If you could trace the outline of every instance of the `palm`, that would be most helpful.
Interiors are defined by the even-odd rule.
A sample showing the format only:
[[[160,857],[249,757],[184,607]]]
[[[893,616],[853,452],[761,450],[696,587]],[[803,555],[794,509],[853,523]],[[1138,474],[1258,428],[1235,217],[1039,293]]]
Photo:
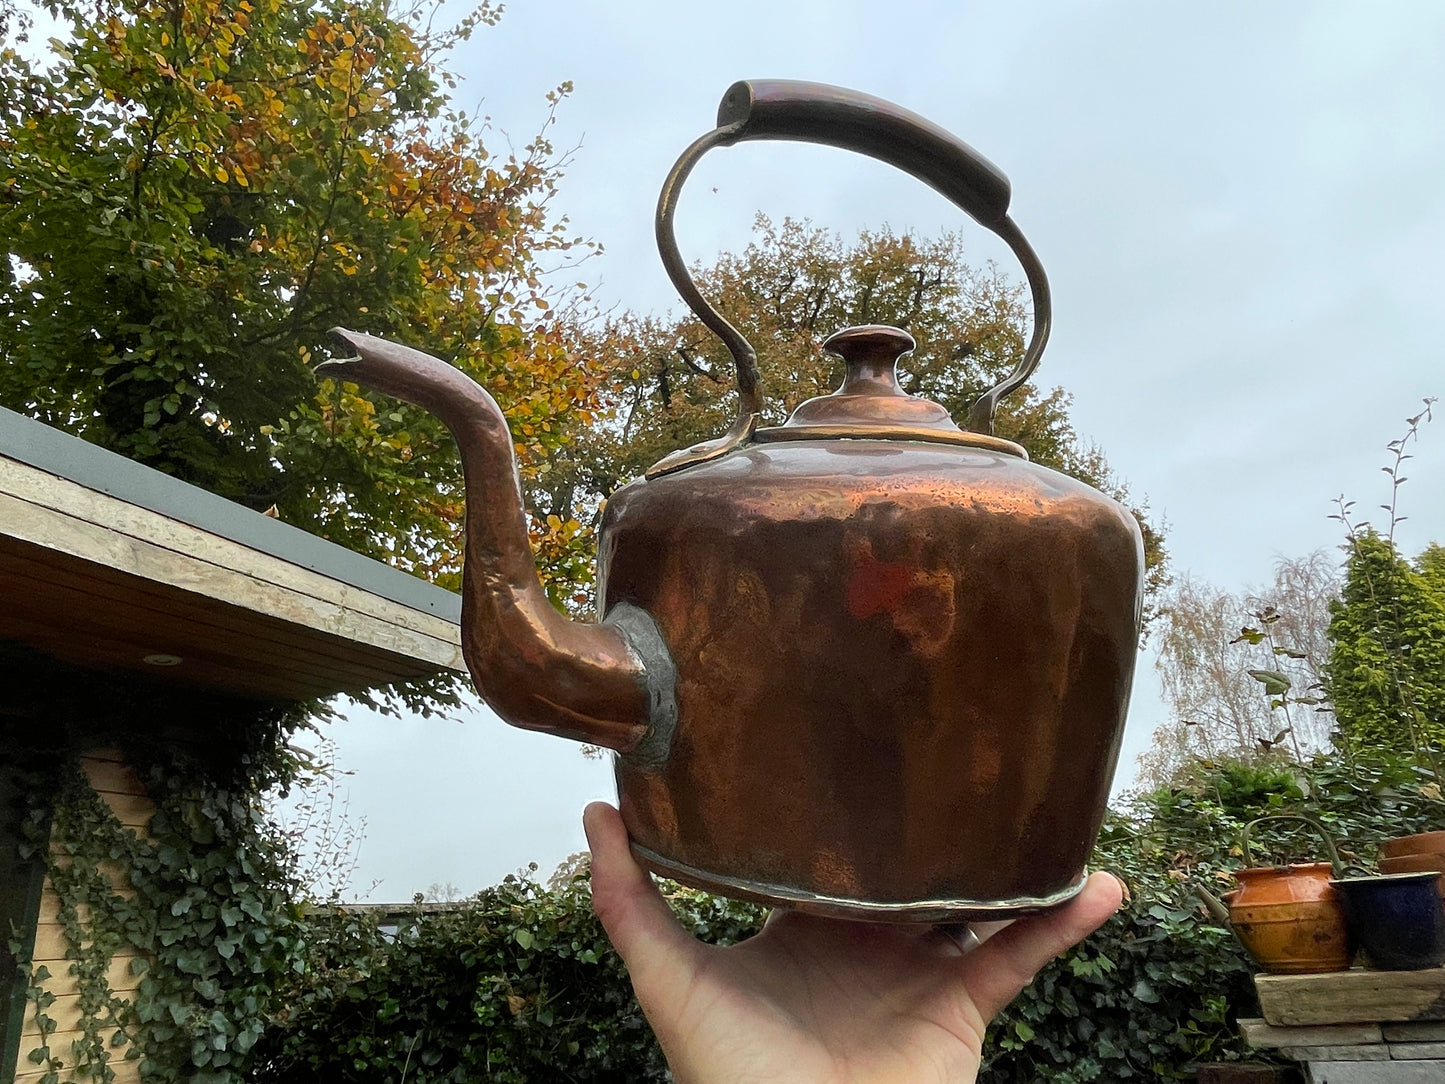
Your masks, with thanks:
[[[958,1080],[977,1062],[985,1025],[957,982],[962,960],[953,944],[932,933],[868,925],[845,924],[782,912],[754,939],[725,950],[698,945],[685,965],[692,971],[689,994],[672,1020],[686,1056],[674,1054],[672,1041],[663,1039],[680,1079],[706,1079],[706,1068],[734,1064],[735,1079],[868,1080],[932,1081]],[[738,1034],[751,1035],[746,1052],[736,1050]],[[750,1064],[737,1064],[745,1054]]]
[[[1024,986],[1041,965],[1099,925],[1118,905],[1118,882],[1098,874],[1078,901],[1059,912],[1014,924],[967,956],[935,929],[833,921],[777,911],[757,937],[724,949],[697,943],[678,926],[646,876],[632,861],[619,815],[608,806],[589,807],[587,823],[593,845],[594,899],[599,915],[630,970],[640,1004],[654,1028],[677,1079],[684,1084],[722,1084],[769,1081],[970,1081],[977,1073],[986,1022]]]

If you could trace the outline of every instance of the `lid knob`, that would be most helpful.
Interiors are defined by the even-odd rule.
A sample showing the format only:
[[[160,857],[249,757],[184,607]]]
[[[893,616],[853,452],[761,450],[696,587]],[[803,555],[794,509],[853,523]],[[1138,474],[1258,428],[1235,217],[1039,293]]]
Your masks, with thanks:
[[[838,394],[905,395],[897,383],[896,364],[901,355],[916,348],[916,341],[907,331],[887,325],[864,325],[848,328],[834,334],[824,342],[823,349],[843,358],[846,364],[846,376]]]
[[[936,403],[907,394],[899,385],[895,366],[900,355],[915,348],[915,338],[899,328],[883,325],[863,325],[842,330],[825,341],[822,348],[843,358],[847,368],[842,386],[832,394],[811,399],[798,406],[784,428],[827,426],[846,426],[862,437],[871,430],[907,428],[959,431],[945,409]]]

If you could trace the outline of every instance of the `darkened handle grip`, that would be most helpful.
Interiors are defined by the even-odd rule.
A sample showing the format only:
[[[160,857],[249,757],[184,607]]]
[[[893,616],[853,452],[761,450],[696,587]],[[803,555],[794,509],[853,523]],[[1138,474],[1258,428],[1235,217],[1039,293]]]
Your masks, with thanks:
[[[723,142],[774,139],[819,143],[855,152],[886,162],[929,185],[987,227],[997,226],[1007,215],[1011,193],[1008,178],[988,159],[941,127],[910,111],[879,98],[835,86],[792,80],[760,80],[735,82],[724,95],[718,110],[718,128],[738,126]]]

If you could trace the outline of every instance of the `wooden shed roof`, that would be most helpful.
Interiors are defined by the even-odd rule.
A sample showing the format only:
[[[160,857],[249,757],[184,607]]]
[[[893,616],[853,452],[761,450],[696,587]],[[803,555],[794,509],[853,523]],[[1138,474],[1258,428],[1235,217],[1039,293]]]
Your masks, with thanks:
[[[463,668],[459,644],[460,596],[0,407],[0,641],[17,641],[68,663],[111,672],[131,671],[187,685],[270,700],[320,697]]]

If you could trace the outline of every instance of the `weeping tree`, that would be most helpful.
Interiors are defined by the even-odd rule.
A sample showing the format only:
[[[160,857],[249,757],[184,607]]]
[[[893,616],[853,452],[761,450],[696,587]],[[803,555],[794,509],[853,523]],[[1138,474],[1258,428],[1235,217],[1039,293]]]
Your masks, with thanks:
[[[1332,554],[1321,550],[1304,558],[1278,561],[1272,584],[1236,595],[1188,574],[1178,576],[1162,596],[1155,633],[1156,665],[1171,718],[1154,732],[1150,748],[1140,757],[1140,778],[1143,786],[1163,786],[1196,761],[1267,761],[1286,757],[1299,763],[1330,746],[1334,720],[1326,694],[1324,667],[1330,653],[1330,605],[1339,593],[1338,563]]]

